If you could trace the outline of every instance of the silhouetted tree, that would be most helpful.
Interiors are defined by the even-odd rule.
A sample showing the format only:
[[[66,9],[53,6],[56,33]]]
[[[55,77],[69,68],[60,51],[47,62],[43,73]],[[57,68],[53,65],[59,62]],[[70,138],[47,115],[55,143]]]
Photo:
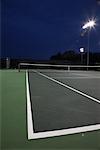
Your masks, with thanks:
[[[77,64],[75,63],[80,63],[81,54],[74,51],[65,51],[62,55],[60,52],[55,55],[54,54],[51,58],[51,60],[62,60],[62,61],[66,60],[68,62],[73,63]],[[89,56],[90,60],[90,64],[96,64],[100,63],[100,53],[94,53],[90,52],[89,54],[90,58]],[[86,64],[87,59],[87,55],[86,51],[83,55],[83,64]]]

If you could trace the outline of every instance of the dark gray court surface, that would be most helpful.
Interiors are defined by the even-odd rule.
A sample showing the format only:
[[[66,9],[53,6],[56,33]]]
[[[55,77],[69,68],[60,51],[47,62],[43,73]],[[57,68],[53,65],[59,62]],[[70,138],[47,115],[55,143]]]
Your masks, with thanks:
[[[33,71],[29,71],[29,80],[30,94],[32,109],[32,113],[34,129],[35,132],[52,131],[52,130],[67,129],[74,127],[81,127],[89,125],[93,125],[100,124],[100,103],[98,103],[75,92],[56,83]],[[43,73],[44,74],[57,80],[63,82],[63,83],[83,92],[86,94],[95,98],[100,101],[100,72],[93,72],[88,71],[88,72],[84,71],[80,72],[80,71],[75,72],[61,71],[53,71],[45,70]],[[40,70],[41,73],[43,72]]]

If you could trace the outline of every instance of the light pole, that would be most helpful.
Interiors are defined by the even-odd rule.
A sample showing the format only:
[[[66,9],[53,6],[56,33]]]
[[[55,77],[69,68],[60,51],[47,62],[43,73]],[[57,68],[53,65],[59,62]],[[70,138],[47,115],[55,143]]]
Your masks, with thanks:
[[[87,23],[86,22],[82,28],[84,30],[88,30],[88,40],[87,53],[87,67],[89,64],[89,55],[90,43],[89,44],[90,40],[89,37],[90,39],[90,34],[91,28],[92,28],[96,25],[95,20],[89,20]]]
[[[9,69],[10,67],[10,58],[7,57],[6,60],[6,69]]]
[[[83,65],[83,58],[84,48],[80,48],[81,61],[81,65]]]

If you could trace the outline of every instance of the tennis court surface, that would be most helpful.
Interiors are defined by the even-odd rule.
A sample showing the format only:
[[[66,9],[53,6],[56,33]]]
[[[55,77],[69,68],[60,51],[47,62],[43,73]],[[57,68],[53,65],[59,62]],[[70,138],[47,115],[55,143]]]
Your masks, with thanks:
[[[26,71],[24,70],[19,73],[18,70],[0,70],[0,84],[1,100],[0,98],[1,105],[0,109],[1,113],[1,125],[1,149],[4,150],[12,149],[16,150],[23,149],[55,149],[86,150],[100,150],[100,141],[99,143],[100,135],[100,121],[99,117],[100,113],[100,105],[98,102],[100,99],[99,91],[100,87],[100,71],[70,71],[62,70],[58,71],[53,69],[39,70],[38,69]],[[81,95],[82,93],[88,95],[89,98]],[[77,92],[70,89],[68,87],[78,90]],[[33,139],[35,140],[28,140],[28,138]],[[53,138],[47,138],[51,136]],[[29,90],[27,89],[29,85]],[[81,93],[76,93],[80,91]]]
[[[26,72],[27,97],[27,112],[28,134],[28,138],[31,139],[44,138],[48,137],[65,135],[69,134],[73,134],[83,132],[91,131],[100,129],[100,72],[96,71],[73,71],[59,70],[43,69],[39,69],[37,70],[31,70]]]

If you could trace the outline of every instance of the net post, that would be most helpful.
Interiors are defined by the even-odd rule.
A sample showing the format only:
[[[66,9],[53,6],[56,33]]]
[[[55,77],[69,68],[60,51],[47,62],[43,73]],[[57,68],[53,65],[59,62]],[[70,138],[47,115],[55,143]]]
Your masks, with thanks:
[[[70,71],[70,66],[68,64],[68,71]]]

